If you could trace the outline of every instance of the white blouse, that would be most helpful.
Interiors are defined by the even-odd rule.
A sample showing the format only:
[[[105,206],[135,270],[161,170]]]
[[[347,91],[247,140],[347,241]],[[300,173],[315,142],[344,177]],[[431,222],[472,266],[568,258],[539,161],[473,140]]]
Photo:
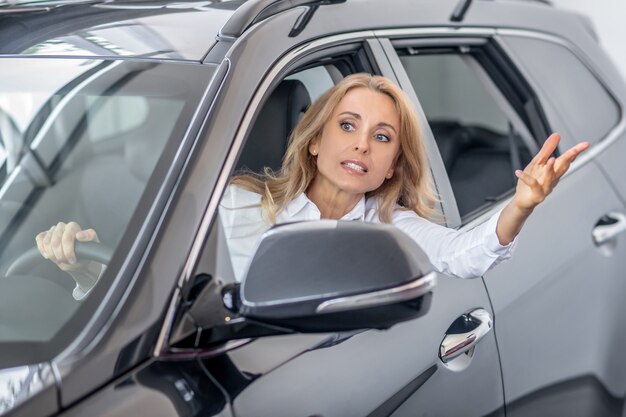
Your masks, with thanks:
[[[500,212],[495,213],[489,220],[468,231],[459,231],[438,225],[418,216],[415,212],[403,209],[399,205],[392,215],[391,223],[412,238],[425,252],[436,270],[440,272],[462,278],[469,278],[481,276],[488,270],[504,260],[510,258],[517,239],[505,246],[499,243],[496,233],[496,226]],[[241,281],[260,238],[271,226],[263,219],[260,203],[261,195],[231,184],[222,199],[219,212],[231,259],[236,280]],[[303,192],[286,206],[277,216],[276,224],[298,221],[320,220],[320,210]],[[377,200],[363,197],[351,211],[340,220],[356,220],[376,223],[380,223]]]

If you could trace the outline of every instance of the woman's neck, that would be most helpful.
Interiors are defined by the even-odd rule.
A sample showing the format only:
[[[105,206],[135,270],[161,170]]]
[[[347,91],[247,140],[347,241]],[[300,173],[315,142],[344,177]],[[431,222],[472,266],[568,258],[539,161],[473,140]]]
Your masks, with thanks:
[[[362,198],[363,194],[350,194],[338,189],[330,189],[330,187],[325,187],[315,180],[306,191],[307,197],[316,205],[320,212],[321,219],[340,219],[352,210]]]

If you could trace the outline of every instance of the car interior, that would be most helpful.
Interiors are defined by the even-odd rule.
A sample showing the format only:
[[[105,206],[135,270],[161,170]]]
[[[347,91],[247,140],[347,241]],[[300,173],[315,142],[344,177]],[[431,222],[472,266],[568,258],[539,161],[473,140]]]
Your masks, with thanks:
[[[530,153],[517,134],[513,130],[508,135],[478,126],[464,125],[456,121],[431,121],[430,125],[449,178],[461,216],[466,216],[482,209],[510,194],[514,189],[517,179],[514,174],[515,169],[524,167],[531,158]]]
[[[250,171],[258,173],[262,172],[264,168],[268,167],[274,171],[280,169],[282,158],[287,149],[289,135],[311,103],[311,98],[309,93],[302,81],[295,79],[284,79],[273,91],[262,108],[250,133],[248,139],[237,164],[237,171]]]

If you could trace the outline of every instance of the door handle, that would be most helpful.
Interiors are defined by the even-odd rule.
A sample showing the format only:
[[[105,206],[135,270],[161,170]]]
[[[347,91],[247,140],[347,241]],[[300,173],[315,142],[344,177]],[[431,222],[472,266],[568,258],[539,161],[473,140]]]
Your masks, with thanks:
[[[615,238],[619,234],[626,231],[626,215],[619,212],[610,212],[603,216],[596,224],[592,232],[593,240],[597,247]]]
[[[448,330],[440,346],[439,356],[442,362],[446,363],[470,350],[491,330],[493,323],[491,316],[486,310],[479,308],[461,316],[455,320]]]

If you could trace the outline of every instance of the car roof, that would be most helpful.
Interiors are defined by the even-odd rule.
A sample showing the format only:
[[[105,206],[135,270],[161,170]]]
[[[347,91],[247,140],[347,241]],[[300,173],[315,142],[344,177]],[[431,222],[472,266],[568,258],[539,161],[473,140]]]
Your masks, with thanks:
[[[443,26],[448,27],[472,26],[522,28],[527,26],[535,30],[549,31],[564,24],[554,25],[554,15],[572,14],[554,8],[545,0],[477,0],[473,2],[466,0],[196,0],[38,0],[18,1],[0,4],[0,55],[37,56],[67,56],[156,59],[200,62],[220,39],[231,40],[240,37],[254,25],[286,10],[302,6],[303,17],[310,11],[305,24],[295,36],[304,30],[302,39],[313,38],[326,34],[372,29]],[[465,5],[469,7],[458,22],[451,18],[452,14]],[[277,36],[287,36],[283,29]]]

